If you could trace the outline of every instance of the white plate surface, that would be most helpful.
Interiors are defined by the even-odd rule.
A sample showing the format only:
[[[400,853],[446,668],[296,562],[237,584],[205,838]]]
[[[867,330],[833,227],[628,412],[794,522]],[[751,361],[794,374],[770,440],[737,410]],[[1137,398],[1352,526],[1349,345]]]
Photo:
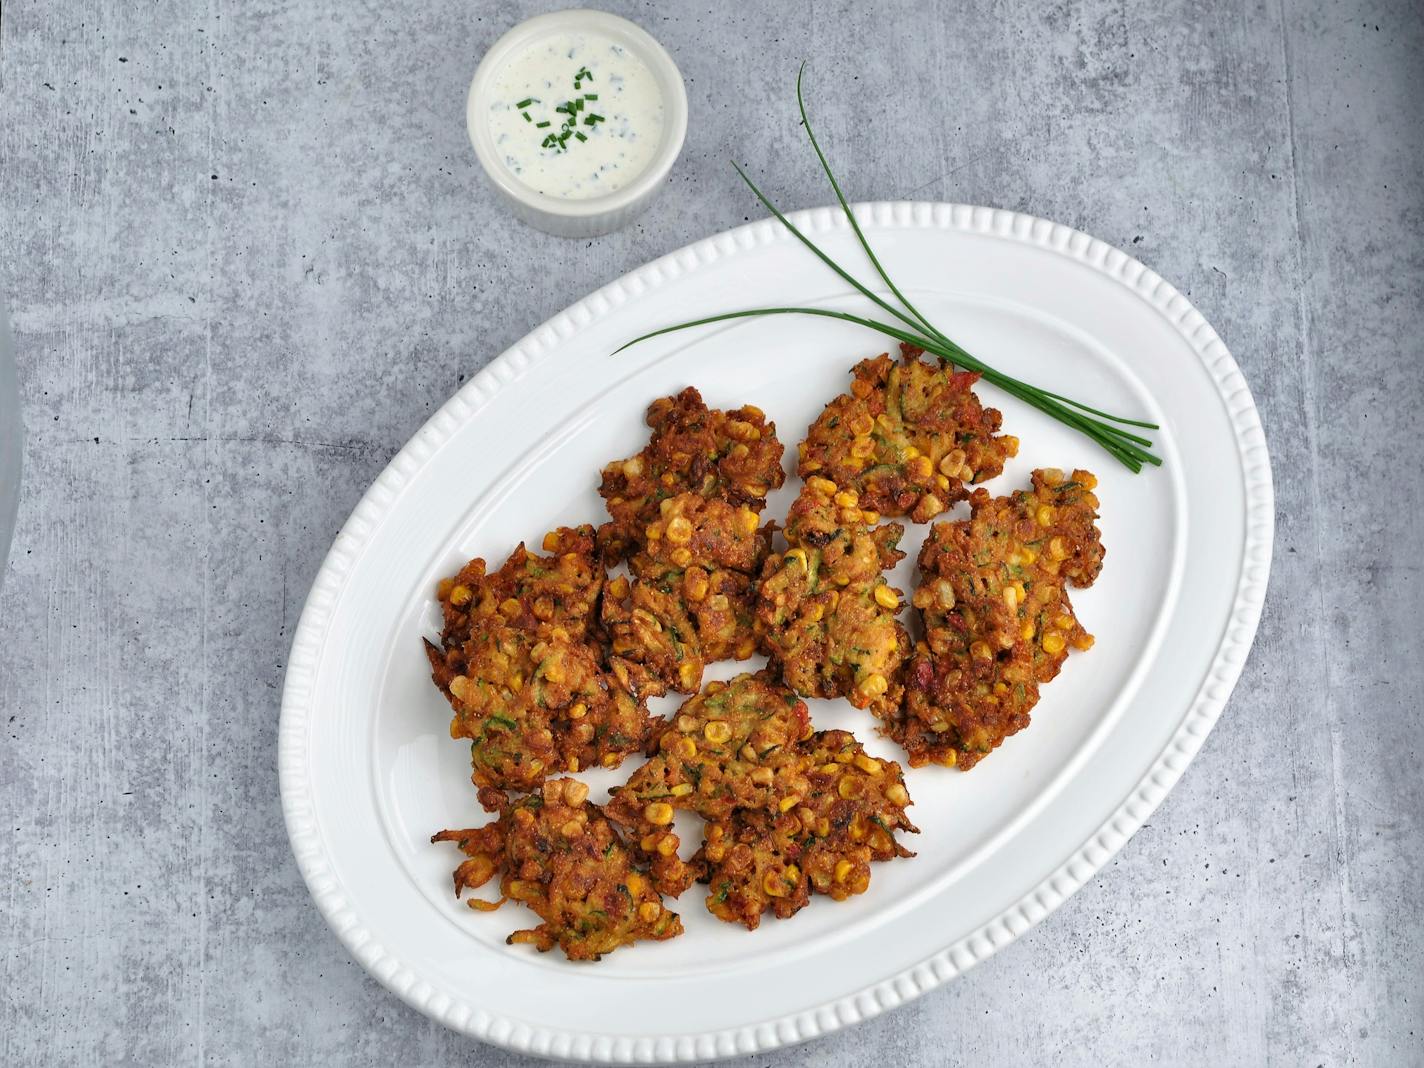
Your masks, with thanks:
[[[428,843],[432,831],[483,823],[469,783],[468,745],[448,738],[449,709],[430,683],[419,637],[438,628],[433,585],[474,554],[494,561],[555,525],[602,520],[596,485],[601,462],[635,452],[647,434],[640,417],[649,401],[693,383],[713,407],[756,403],[776,422],[791,463],[797,441],[823,404],[847,386],[852,363],[891,347],[883,337],[849,324],[800,317],[754,320],[666,336],[609,357],[629,337],[675,321],[751,305],[809,304],[868,312],[870,307],[769,220],[685,248],[630,274],[541,326],[475,377],[417,433],[374,484],[343,529],[315,581],[294,640],[283,701],[279,758],[284,809],[294,853],[320,910],[357,959],[402,999],[450,1027],[513,1049],[562,1058],[626,1062],[683,1061],[756,1052],[826,1033],[889,1009],[950,979],[1028,930],[1083,884],[1151,813],[1197,751],[1228,697],[1254,636],[1265,591],[1273,529],[1270,465],[1251,394],[1225,346],[1183,295],[1125,254],[1071,229],[1016,213],[941,204],[891,203],[855,209],[893,278],[942,329],[988,363],[1054,391],[1158,422],[1164,467],[1133,476],[1091,443],[989,386],[978,387],[1022,442],[1019,456],[989,488],[999,494],[1025,484],[1032,467],[1089,468],[1098,474],[1106,563],[1097,585],[1072,597],[1096,647],[1071,658],[1033,713],[1033,724],[968,774],[933,767],[909,771],[917,858],[876,866],[869,892],[842,904],[819,898],[790,921],[766,920],[754,934],[711,919],[696,887],[677,902],[688,932],[670,942],[641,944],[586,966],[502,941],[510,930],[537,922],[513,903],[491,915],[470,911],[449,892],[456,850]],[[840,261],[868,278],[846,222],[829,208],[791,216]],[[810,701],[816,726],[854,729],[876,756],[902,755],[845,702]],[[912,565],[927,528],[910,525],[894,584],[912,589]],[[793,477],[772,499],[767,515],[782,517],[800,482]],[[587,774],[596,798],[629,772]],[[749,666],[718,665],[720,678]]]

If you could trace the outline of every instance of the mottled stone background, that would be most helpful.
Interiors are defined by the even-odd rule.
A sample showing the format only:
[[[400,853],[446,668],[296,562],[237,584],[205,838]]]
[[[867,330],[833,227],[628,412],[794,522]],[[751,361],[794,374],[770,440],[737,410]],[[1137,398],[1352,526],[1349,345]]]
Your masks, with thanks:
[[[1277,552],[1261,634],[1231,706],[1181,785],[1103,874],[1046,923],[950,987],[847,1033],[755,1064],[1424,1064],[1424,777],[1421,773],[1421,305],[1424,301],[1424,20],[1417,2],[1245,2],[638,3],[607,0],[665,41],[686,74],[693,117],[686,150],[658,204],[632,229],[587,244],[548,239],[509,220],[482,187],[463,127],[464,90],[480,53],[537,3],[161,0],[103,3],[4,0],[0,21],[0,288],[12,306],[30,440],[18,531],[0,604],[0,866],[1,1064],[319,1063],[522,1063],[428,1023],[356,967],[316,913],[287,850],[274,772],[279,694],[292,628],[309,583],[341,522],[392,454],[461,381],[540,321],[645,260],[759,213],[726,164],[735,155],[788,207],[827,201],[792,119],[791,77],[800,58],[811,59],[821,128],[855,198],[936,198],[1020,209],[1077,226],[1131,251],[1188,293],[1234,350],[1260,403],[1278,480]]]

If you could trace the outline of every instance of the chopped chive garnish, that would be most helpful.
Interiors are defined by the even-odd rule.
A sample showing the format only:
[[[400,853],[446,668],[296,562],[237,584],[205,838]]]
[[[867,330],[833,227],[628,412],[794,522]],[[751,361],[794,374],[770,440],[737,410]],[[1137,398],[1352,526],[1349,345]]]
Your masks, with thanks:
[[[575,137],[581,142],[587,141],[587,137],[581,132],[576,132]]]
[[[556,113],[573,114],[567,104],[562,104],[555,107]]]
[[[594,122],[601,122],[606,121],[605,117],[597,113],[589,112],[588,119]]]
[[[598,99],[598,94],[594,93],[589,93],[584,95],[584,99],[592,101]]]
[[[537,98],[528,97],[519,102],[516,106],[521,109],[526,108],[537,102]]]
[[[546,128],[551,125],[551,121],[544,120],[536,123],[536,128]]]
[[[574,110],[577,112],[583,111],[584,107],[584,101],[581,97],[574,102]]]
[[[521,113],[526,122],[531,122],[533,121],[530,115],[527,111]]]

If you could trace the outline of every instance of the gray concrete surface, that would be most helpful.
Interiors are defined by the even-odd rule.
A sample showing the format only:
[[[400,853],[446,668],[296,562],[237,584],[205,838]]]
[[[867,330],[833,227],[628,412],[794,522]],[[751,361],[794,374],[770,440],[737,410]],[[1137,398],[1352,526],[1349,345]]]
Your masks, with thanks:
[[[758,213],[726,165],[735,154],[789,207],[826,202],[789,110],[796,62],[812,60],[821,128],[856,198],[935,197],[1021,209],[1078,226],[1130,250],[1188,292],[1233,348],[1255,391],[1273,451],[1279,503],[1277,556],[1261,633],[1232,705],[1180,787],[1116,861],[1047,923],[947,989],[853,1031],[755,1064],[1424,1064],[1424,794],[1421,755],[1421,295],[1424,291],[1424,20],[1411,2],[1157,3],[700,4],[608,2],[657,33],[684,67],[694,116],[686,151],[657,206],[633,229],[587,244],[545,238],[510,221],[482,189],[463,129],[463,92],[482,49],[537,3],[165,0],[111,4],[5,0],[0,18],[0,286],[13,310],[30,438],[18,529],[0,606],[0,870],[4,871],[0,1064],[520,1064],[424,1020],[364,975],[318,918],[288,853],[274,775],[278,700],[291,632],[308,584],[340,523],[388,458],[462,380],[550,313],[649,258]]]

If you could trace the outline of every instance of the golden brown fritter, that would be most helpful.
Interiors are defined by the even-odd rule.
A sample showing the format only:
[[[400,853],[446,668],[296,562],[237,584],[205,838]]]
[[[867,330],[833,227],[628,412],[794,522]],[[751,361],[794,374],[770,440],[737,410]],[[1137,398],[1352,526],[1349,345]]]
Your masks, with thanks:
[[[915,831],[904,810],[910,801],[898,763],[870,758],[851,734],[843,731],[823,731],[798,747],[797,790],[783,795],[777,805],[755,809],[741,808],[707,828],[705,843],[692,862],[709,885],[707,908],[719,918],[755,929],[766,910],[786,919],[808,903],[811,892],[841,900],[868,889],[871,862],[914,856],[895,839],[896,830]]]
[[[886,584],[882,572],[904,557],[896,547],[904,528],[898,524],[872,526],[878,517],[862,508],[854,491],[841,490],[828,480],[814,475],[790,510],[786,531],[788,551],[768,557],[759,590],[758,618],[763,646],[789,686],[801,696],[831,698],[846,695],[853,705],[886,714],[900,702],[902,665],[910,652],[910,642],[896,615],[900,608],[900,591]]]
[[[574,640],[583,640],[596,623],[596,608],[606,573],[595,549],[595,530],[590,524],[575,528],[561,527],[546,534],[542,544],[549,557],[531,554],[522,542],[498,570],[488,574],[483,558],[473,559],[454,576],[441,581],[436,589],[443,613],[442,647],[450,653],[458,652],[473,632],[498,622],[538,635],[548,634],[551,628],[560,628]]]
[[[424,642],[435,682],[455,710],[450,734],[472,740],[473,781],[482,788],[531,790],[548,775],[597,765],[616,766],[626,754],[643,749],[651,729],[648,713],[608,672],[595,612],[605,573],[595,550],[592,526],[554,530],[543,541],[551,556],[538,556],[519,546],[500,570],[487,574],[484,560],[474,559],[454,577],[441,582],[438,591],[445,619],[440,645]]]
[[[455,895],[481,886],[499,872],[501,899],[496,903],[470,898],[470,907],[489,912],[510,898],[524,903],[543,920],[536,928],[513,932],[506,940],[508,944],[530,943],[543,953],[557,944],[570,960],[597,960],[606,953],[641,940],[665,940],[683,933],[680,918],[668,909],[598,806],[588,801],[588,786],[570,778],[545,782],[541,791],[505,805],[495,821],[480,828],[439,832],[431,842],[454,841],[468,857],[454,872]]]
[[[608,464],[603,470],[600,490],[612,519],[598,533],[610,563],[623,559],[644,543],[646,528],[658,519],[662,500],[686,492],[746,505],[758,513],[765,505],[766,493],[782,485],[785,476],[780,463],[783,448],[761,410],[750,405],[731,411],[708,409],[697,390],[690,387],[675,396],[657,399],[647,408],[646,421],[653,431],[648,445],[636,456]]]
[[[743,675],[726,683],[715,681],[682,705],[676,716],[661,727],[649,761],[634,772],[625,785],[615,789],[606,810],[613,820],[629,830],[630,839],[651,862],[655,886],[674,897],[690,885],[697,872],[677,857],[679,839],[671,827],[674,809],[690,810],[709,820],[727,819],[737,807],[774,807],[779,797],[778,770],[787,763],[800,767],[799,743],[810,734],[809,713],[805,704],[766,671]]]
[[[759,529],[757,515],[747,506],[685,493],[661,501],[659,518],[645,528],[645,546],[629,561],[633,579],[618,577],[609,583],[601,608],[602,621],[611,641],[611,667],[629,691],[639,698],[659,695],[670,689],[684,693],[696,693],[706,663],[724,659],[745,659],[756,651],[753,577],[764,559],[770,543],[771,527]]]
[[[1001,473],[1005,459],[1017,453],[1018,440],[1011,436],[996,436],[1001,424],[1001,412],[983,407],[972,388],[979,375],[920,360],[923,350],[903,343],[898,364],[886,353],[855,366],[851,391],[834,399],[812,425],[799,449],[799,472],[805,477],[818,474],[859,495],[862,506],[888,516],[908,516],[917,522],[926,522],[969,494],[964,483],[982,482]]]
[[[474,782],[484,788],[531,790],[548,775],[595,766],[614,767],[628,754],[642,750],[653,726],[645,708],[634,700],[599,663],[599,649],[587,643],[572,641],[558,629],[544,639],[509,626],[493,624],[469,639],[460,651],[461,672],[454,672],[434,644],[425,643],[435,678],[456,712],[451,723],[451,737],[470,739]]]
[[[1066,480],[1060,470],[1033,471],[1032,488],[994,499],[981,489],[973,496],[971,520],[935,525],[920,555],[921,580],[912,600],[924,617],[925,633],[908,670],[905,706],[887,722],[886,732],[906,748],[912,767],[934,762],[969,769],[1007,737],[1027,726],[1041,686],[1057,676],[1069,648],[1088,649],[1094,641],[1076,618],[1066,592],[1067,585],[1090,586],[1101,569],[1104,551],[1097,526],[1096,477],[1081,469]]]

